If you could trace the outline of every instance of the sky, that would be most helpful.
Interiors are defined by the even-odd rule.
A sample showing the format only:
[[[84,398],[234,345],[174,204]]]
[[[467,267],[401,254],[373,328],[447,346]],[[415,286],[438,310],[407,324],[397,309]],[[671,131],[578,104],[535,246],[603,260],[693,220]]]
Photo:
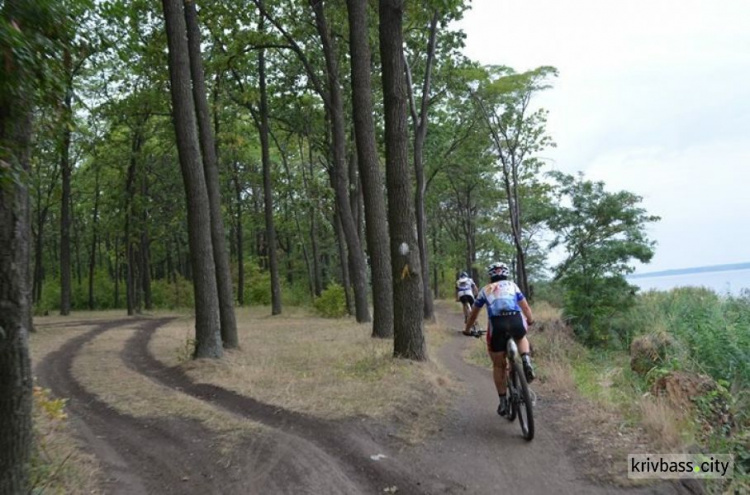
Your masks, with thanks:
[[[552,89],[538,96],[537,103],[549,110],[548,131],[558,146],[545,152],[550,167],[570,174],[581,170],[588,179],[605,181],[607,191],[628,190],[643,197],[643,206],[662,220],[648,227],[649,236],[657,242],[656,253],[649,266],[636,265],[638,272],[750,261],[750,50],[750,0],[640,0],[618,1],[588,0],[474,0],[459,26],[467,34],[465,55],[482,63],[508,65],[519,71],[552,64],[561,72]]]

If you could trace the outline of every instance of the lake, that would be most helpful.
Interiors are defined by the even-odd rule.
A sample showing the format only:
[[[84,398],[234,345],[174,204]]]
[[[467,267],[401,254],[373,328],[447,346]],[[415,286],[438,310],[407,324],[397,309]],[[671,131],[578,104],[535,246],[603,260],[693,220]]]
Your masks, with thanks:
[[[750,268],[743,269],[672,275],[665,275],[649,277],[628,278],[629,283],[636,285],[643,291],[652,290],[668,290],[678,287],[706,287],[720,294],[739,295],[744,288],[750,290]]]

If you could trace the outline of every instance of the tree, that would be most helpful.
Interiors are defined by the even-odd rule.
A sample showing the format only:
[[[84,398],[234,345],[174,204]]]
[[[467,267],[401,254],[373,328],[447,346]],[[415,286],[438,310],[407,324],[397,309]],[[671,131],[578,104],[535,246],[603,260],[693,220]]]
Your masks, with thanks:
[[[423,290],[423,310],[425,319],[434,320],[434,310],[431,292],[429,286],[429,259],[427,245],[427,229],[425,209],[425,200],[426,188],[423,157],[424,144],[427,133],[428,114],[431,86],[432,68],[435,56],[437,26],[439,17],[436,9],[430,21],[429,30],[429,38],[426,56],[426,65],[419,107],[418,109],[413,95],[411,70],[405,59],[407,82],[407,90],[409,98],[409,105],[414,135],[413,154],[416,184],[416,194],[415,203],[417,222],[417,229]]]
[[[642,198],[627,191],[612,193],[604,190],[604,183],[585,180],[582,174],[575,176],[567,175],[560,172],[550,172],[551,177],[557,182],[558,207],[547,224],[556,235],[550,248],[561,246],[565,249],[566,257],[555,269],[555,277],[566,290],[564,312],[571,321],[578,335],[590,344],[604,344],[612,338],[608,333],[607,321],[613,314],[625,310],[633,300],[634,288],[627,283],[624,275],[632,272],[631,260],[647,263],[653,256],[655,243],[649,240],[645,232],[646,224],[657,221],[660,217],[649,215],[640,205]]]
[[[557,75],[557,70],[552,67],[543,66],[528,72],[518,74],[508,67],[488,67],[486,78],[472,94],[479,107],[491,136],[501,168],[502,179],[506,195],[512,240],[516,250],[516,281],[521,291],[528,295],[529,289],[526,256],[523,239],[524,219],[523,198],[520,193],[523,184],[532,178],[538,173],[541,163],[533,155],[554,144],[545,129],[547,112],[542,109],[533,110],[530,105],[532,96],[536,93],[549,88],[547,78]]]
[[[349,23],[351,63],[351,80],[353,104],[353,115],[357,155],[365,207],[367,245],[371,261],[374,315],[372,336],[382,338],[392,337],[393,333],[393,285],[389,247],[389,238],[382,178],[380,174],[373,115],[372,90],[370,74],[371,66],[371,56],[368,35],[367,0],[347,0]]]
[[[32,328],[30,282],[30,206],[27,183],[30,170],[30,142],[32,130],[32,112],[39,74],[45,73],[45,65],[51,56],[52,32],[58,14],[55,3],[5,0],[0,6],[0,57],[4,61],[0,82],[0,309],[0,425],[0,493],[28,493],[28,466],[31,449],[32,431],[31,427],[32,387],[33,382],[28,347],[28,335]]]
[[[394,356],[417,360],[426,360],[427,355],[423,329],[423,313],[413,308],[423,308],[422,277],[416,233],[416,222],[408,162],[407,97],[403,49],[403,34],[402,29],[404,0],[379,0],[379,20],[380,48],[385,117],[386,178],[388,198],[388,212],[393,280],[394,316]]]
[[[188,219],[188,229],[195,302],[196,324],[196,338],[195,357],[222,357],[222,351],[219,312],[219,305],[211,231],[210,207],[199,143],[195,109],[191,87],[191,75],[185,19],[181,0],[162,0],[169,52],[169,66],[173,112],[173,121],[186,196]]]
[[[272,315],[281,314],[281,293],[278,269],[276,232],[273,215],[273,199],[269,135],[269,115],[266,76],[266,58],[265,49],[261,48],[258,55],[259,108],[256,120],[258,126],[261,144],[263,177],[264,206],[266,233],[266,240],[268,248],[268,260],[271,277]],[[258,24],[258,32],[264,32],[265,22],[265,17],[260,14]],[[263,0],[260,0],[262,10]]]
[[[237,328],[233,300],[231,275],[223,221],[222,217],[220,195],[218,167],[216,155],[216,149],[208,104],[201,52],[201,39],[195,2],[191,0],[184,0],[184,6],[193,93],[197,119],[201,152],[210,209],[211,236],[215,265],[218,292],[222,342],[226,348],[238,348]]]
[[[326,69],[326,90],[323,94],[327,113],[331,128],[331,151],[332,161],[331,178],[342,232],[346,240],[351,279],[354,290],[354,300],[357,322],[370,322],[369,306],[367,294],[366,263],[356,224],[349,200],[349,186],[350,180],[346,155],[346,132],[343,93],[340,81],[340,73],[335,44],[325,15],[323,2],[313,0],[309,0],[314,14],[315,24],[321,41]]]

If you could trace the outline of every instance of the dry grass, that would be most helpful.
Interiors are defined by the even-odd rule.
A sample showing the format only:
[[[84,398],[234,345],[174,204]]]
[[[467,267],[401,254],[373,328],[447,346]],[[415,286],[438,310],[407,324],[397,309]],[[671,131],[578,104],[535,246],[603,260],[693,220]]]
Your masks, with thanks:
[[[680,452],[685,445],[683,432],[686,432],[684,415],[677,410],[664,398],[647,395],[641,398],[638,403],[642,426],[662,452],[669,451]]]
[[[447,403],[452,391],[452,384],[446,372],[433,360],[417,363],[392,357],[393,344],[391,339],[382,340],[370,338],[371,324],[356,324],[351,318],[337,319],[317,318],[301,308],[285,308],[284,315],[271,317],[268,308],[237,308],[238,328],[241,349],[227,352],[223,360],[186,360],[186,342],[193,337],[193,320],[188,318],[181,318],[160,329],[151,341],[150,352],[167,365],[180,364],[193,380],[217,385],[280,407],[329,419],[339,419],[360,416],[401,419],[404,424],[401,434],[407,440],[416,441],[428,433]],[[429,352],[432,356],[449,334],[439,323],[425,326]]]
[[[223,435],[225,440],[230,440],[233,435],[251,432],[259,426],[255,423],[237,418],[233,415],[216,409],[209,404],[159,384],[147,377],[128,368],[121,360],[119,354],[125,343],[134,333],[132,326],[109,331],[99,336],[84,346],[80,354],[74,361],[72,369],[74,377],[82,383],[84,387],[119,412],[136,417],[157,417],[170,418],[176,416],[199,420],[207,427]]]
[[[554,307],[545,301],[541,301],[533,304],[532,310],[535,320],[542,322],[545,321],[550,321],[561,320],[562,316],[562,311],[558,308]]]
[[[80,447],[68,421],[64,408],[64,400],[52,398],[48,390],[34,387],[33,419],[34,431],[34,447],[31,468],[32,493],[88,494],[99,493],[97,486],[102,475],[99,463],[95,456],[84,452]]]
[[[101,475],[101,470],[97,459],[83,450],[71,427],[64,409],[65,399],[54,399],[48,390],[35,387],[33,409],[34,441],[34,452],[31,471],[33,489],[35,493],[50,493],[83,494],[98,493],[97,485]],[[90,330],[93,326],[90,322],[69,324],[65,317],[35,317],[34,322],[36,331],[30,334],[29,347],[32,364],[40,362],[50,353],[61,347],[65,342]]]
[[[78,336],[92,329],[94,325],[90,323],[61,327],[44,325],[38,322],[35,317],[35,323],[36,331],[29,334],[29,348],[32,365],[40,362],[50,353],[58,349],[66,342],[70,339]]]

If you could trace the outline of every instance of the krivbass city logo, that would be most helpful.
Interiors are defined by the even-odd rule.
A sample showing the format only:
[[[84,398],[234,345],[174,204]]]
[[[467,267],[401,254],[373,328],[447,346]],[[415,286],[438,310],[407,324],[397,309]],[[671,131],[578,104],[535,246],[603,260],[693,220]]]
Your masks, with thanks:
[[[683,479],[688,478],[707,479],[728,478],[732,477],[734,469],[734,459],[732,454],[628,454],[628,479]]]

